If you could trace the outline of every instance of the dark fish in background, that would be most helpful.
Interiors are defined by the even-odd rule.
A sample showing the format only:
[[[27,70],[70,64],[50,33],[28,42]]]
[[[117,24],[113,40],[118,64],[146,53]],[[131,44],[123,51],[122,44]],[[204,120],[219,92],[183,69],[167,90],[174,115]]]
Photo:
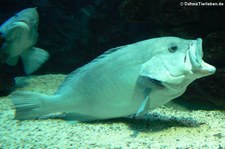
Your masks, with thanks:
[[[36,70],[48,59],[49,55],[45,50],[33,46],[37,43],[38,37],[38,32],[37,32],[39,20],[38,12],[37,12],[36,8],[30,8],[23,10],[18,13],[14,16],[9,19],[3,24],[1,25],[0,30],[1,35],[0,40],[0,46],[1,44],[0,53],[1,62],[6,63],[9,65],[16,65],[20,56],[21,56],[24,67],[25,72],[26,74],[30,74]]]

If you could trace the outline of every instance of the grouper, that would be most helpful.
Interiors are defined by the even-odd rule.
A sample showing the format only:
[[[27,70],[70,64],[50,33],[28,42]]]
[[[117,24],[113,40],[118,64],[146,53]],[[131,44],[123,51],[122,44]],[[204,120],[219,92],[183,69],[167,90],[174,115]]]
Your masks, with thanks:
[[[21,57],[24,67],[25,72],[26,74],[30,74],[37,70],[48,58],[49,56],[48,52],[40,48],[34,47],[37,42],[38,38],[38,30],[39,16],[37,11],[36,8],[28,8],[19,12],[14,16],[10,18],[6,21],[0,26],[0,38],[5,40],[1,40],[0,55],[1,63],[6,63],[9,65],[15,66],[17,63],[19,59],[19,57]]]
[[[16,91],[11,96],[12,101],[16,110],[15,119],[25,120],[26,119],[33,119],[56,112],[68,113],[69,118],[79,121],[86,121],[124,117],[131,115],[138,116],[145,114],[150,110],[161,106],[184,93],[188,85],[196,79],[213,74],[217,68],[208,64],[202,60],[203,55],[202,48],[202,39],[191,40],[187,40],[176,37],[160,37],[146,40],[131,44],[111,49],[84,66],[74,71],[66,77],[54,95],[47,95],[39,93],[26,91]]]

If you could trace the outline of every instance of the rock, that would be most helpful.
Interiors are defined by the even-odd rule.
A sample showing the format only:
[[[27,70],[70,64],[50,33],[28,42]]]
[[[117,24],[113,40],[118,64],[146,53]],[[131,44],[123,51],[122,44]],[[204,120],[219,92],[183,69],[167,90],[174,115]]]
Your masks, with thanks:
[[[15,84],[14,78],[8,71],[6,67],[6,70],[3,63],[6,61],[7,55],[1,52],[0,55],[0,96],[4,96],[10,93],[13,88]],[[5,41],[4,36],[1,35],[1,32],[0,35],[0,49]]]
[[[225,69],[218,69],[215,75],[207,77],[208,78],[203,78],[197,81],[200,93],[199,95],[202,95],[202,97],[218,106],[224,107],[225,109],[225,94],[224,90],[225,80]]]
[[[14,77],[12,74],[1,69],[0,70],[0,96],[5,96],[9,94],[13,90],[15,86],[15,82]]]

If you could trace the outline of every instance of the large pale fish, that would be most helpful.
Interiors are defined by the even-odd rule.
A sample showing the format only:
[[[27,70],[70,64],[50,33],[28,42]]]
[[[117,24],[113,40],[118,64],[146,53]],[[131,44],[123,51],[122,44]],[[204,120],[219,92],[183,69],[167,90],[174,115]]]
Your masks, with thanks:
[[[4,38],[4,43],[2,39],[1,41],[3,42],[1,47],[0,48],[1,61],[10,65],[16,65],[18,61],[19,56],[21,56],[24,65],[25,73],[29,74],[33,72],[39,68],[48,58],[49,54],[45,51],[42,49],[34,47],[37,41],[38,37],[38,31],[37,33],[39,18],[36,8],[29,8],[24,10],[23,10],[14,16],[9,19],[3,24],[1,25],[0,29],[1,37]]]
[[[16,109],[16,119],[33,119],[48,114],[56,112],[69,112],[68,117],[80,121],[84,121],[122,117],[135,114],[137,116],[141,115],[152,109],[156,108],[183,94],[189,84],[198,78],[210,75],[214,73],[216,69],[202,60],[203,55],[202,48],[202,39],[192,40],[187,40],[175,37],[162,37],[147,40],[124,46],[115,48],[108,51],[93,61],[69,74],[58,90],[54,95],[48,95],[32,92],[23,92],[19,91],[15,92],[11,95],[12,101]]]

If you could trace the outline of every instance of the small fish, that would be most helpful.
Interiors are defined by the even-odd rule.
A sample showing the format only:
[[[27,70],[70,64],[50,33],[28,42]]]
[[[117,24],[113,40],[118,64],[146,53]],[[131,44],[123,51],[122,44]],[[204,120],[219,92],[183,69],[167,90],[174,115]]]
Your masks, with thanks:
[[[38,35],[37,28],[38,30],[39,17],[36,8],[29,8],[24,10],[23,10],[15,15],[6,21],[5,23],[1,25],[0,30],[1,39],[2,45],[0,48],[0,54],[2,59],[1,61],[10,65],[16,65],[18,61],[19,56],[21,56],[26,74],[30,74],[36,70],[48,59],[49,55],[45,50],[39,48],[33,47],[36,43],[38,39]]]
[[[202,60],[203,55],[202,48],[202,39],[192,40],[187,40],[175,37],[162,37],[160,38],[155,38],[115,48],[108,51],[91,62],[69,74],[54,95],[48,95],[26,91],[25,92],[19,91],[14,92],[11,96],[12,101],[15,107],[16,111],[15,119],[34,119],[44,115],[56,112],[64,112],[69,113],[64,117],[80,121],[88,121],[102,119],[107,119],[127,116],[132,115],[140,116],[150,110],[161,106],[184,93],[188,85],[196,79],[213,74],[216,68],[206,63]]]

